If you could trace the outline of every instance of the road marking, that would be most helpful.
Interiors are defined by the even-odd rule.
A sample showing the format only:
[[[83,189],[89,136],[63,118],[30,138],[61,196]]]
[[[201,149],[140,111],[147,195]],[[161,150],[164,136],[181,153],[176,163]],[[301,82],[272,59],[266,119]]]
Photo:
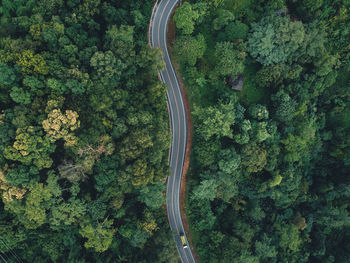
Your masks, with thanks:
[[[171,164],[173,158],[174,138],[175,140],[173,133],[172,134],[172,142],[170,152],[170,160],[168,157],[169,164]],[[151,39],[153,47],[155,46],[154,36],[153,31],[153,25],[155,21],[153,18],[152,22],[151,31]],[[163,75],[159,71],[158,76],[162,83],[166,85]],[[171,127],[173,126],[174,122],[174,118],[172,110],[168,110],[171,116]],[[156,17],[156,15],[160,9],[160,2],[158,6],[157,4],[157,9],[156,9],[154,17]],[[157,44],[159,44],[159,48],[162,50],[160,46],[160,43]],[[168,88],[167,90],[167,95],[168,97]],[[159,36],[158,38],[158,42],[160,42],[159,40]],[[170,102],[170,101],[167,97],[168,101]],[[163,61],[165,62],[164,58]],[[171,109],[171,107],[169,108]]]
[[[158,26],[157,37],[158,35],[158,40],[157,45],[158,43],[159,48],[161,48],[160,35],[160,29],[161,23],[160,23],[163,17],[167,7],[170,2],[169,0],[165,5],[160,15]],[[177,102],[174,90],[169,76],[168,74],[170,85],[170,89],[174,95],[174,99],[176,106],[177,113],[178,117],[180,116]],[[171,206],[174,218],[174,222],[177,232],[178,234],[179,232],[179,228],[176,221],[176,217],[174,207],[174,205]],[[171,195],[172,198],[171,201],[174,200],[174,194],[173,196],[175,184],[175,180],[171,180],[176,178],[174,178],[169,179],[172,181],[172,185],[171,190],[172,188]],[[174,177],[176,176],[176,173],[178,161],[179,151],[177,151],[177,158],[175,163],[174,172]],[[166,86],[166,82],[162,72],[160,72],[161,78]],[[161,2],[158,8],[159,10],[160,8],[162,2]],[[167,72],[167,68],[165,67],[164,71]],[[173,127],[175,127],[175,124],[173,120]],[[172,147],[174,150],[174,139],[173,142],[173,147]],[[178,137],[178,141],[180,141],[180,137]],[[174,137],[174,131],[173,133],[173,139]],[[178,135],[180,136],[180,132]],[[179,123],[179,118],[178,121]]]
[[[181,88],[180,88],[177,77],[176,72],[175,72],[169,55],[167,45],[165,45],[166,53],[165,51],[165,56],[167,56],[169,61],[170,61],[170,67],[172,71],[174,76],[175,76],[175,82],[177,87],[179,91],[179,94],[182,96]],[[185,118],[184,119],[184,125],[186,131],[187,129],[186,115],[186,111],[185,109],[183,100],[181,100],[182,107],[184,114]],[[184,148],[185,149],[186,149],[187,135],[187,133],[185,133]],[[170,12],[167,17],[166,21],[168,21],[168,20],[170,16],[171,12]],[[178,1],[179,0],[176,0],[175,3],[171,9],[172,10],[174,6],[175,6]],[[166,33],[163,35],[166,36]],[[166,39],[165,42],[166,44]],[[164,31],[166,31],[165,29]],[[183,169],[183,166],[182,167]]]
[[[175,94],[171,79],[167,68],[165,68],[165,72],[167,73],[169,80],[171,89],[174,96],[174,98],[177,110],[178,116],[180,116],[179,111],[178,105]],[[164,13],[170,1],[168,1],[165,6],[159,20],[158,29],[158,43],[160,47],[160,23],[164,15]],[[166,50],[165,54],[168,58],[170,63],[170,67],[173,72],[174,73],[169,55],[166,53],[168,52],[166,44],[166,27],[165,26],[164,31],[164,41]],[[177,224],[175,210],[174,211],[174,206],[172,203],[172,209],[174,216],[174,223],[178,231],[178,229],[179,229]],[[182,105],[182,107],[184,115],[184,126],[186,129],[186,113],[184,107],[183,101],[181,99]],[[175,176],[171,179],[175,179],[179,156],[179,152],[178,152],[174,172]],[[176,74],[174,74],[174,77],[175,81],[177,85],[180,96],[181,96],[181,91],[179,88],[177,81]],[[172,192],[172,200],[174,200],[174,192],[175,180],[173,181],[172,187],[173,191]],[[185,133],[184,147],[183,150],[187,149],[186,148],[186,137],[187,139],[186,132]],[[178,206],[178,210],[180,217],[180,222],[183,229],[181,214]],[[184,159],[181,166],[180,175],[180,180],[182,175],[182,174]],[[166,26],[168,23],[169,17],[171,13],[170,11],[166,19]],[[185,250],[183,250],[185,256],[188,262],[189,262],[187,255]],[[170,10],[173,10],[174,6],[176,5],[177,1],[175,1],[173,6],[172,6]],[[180,143],[180,139],[178,142],[178,149],[180,149],[179,145]],[[178,190],[178,194],[179,196],[180,189],[179,187]],[[185,152],[182,156],[182,158],[184,158]],[[178,123],[180,123],[180,119],[178,119]],[[178,137],[179,139],[180,137],[180,133],[179,133]],[[153,38],[153,33],[152,35],[152,40]],[[180,181],[179,180],[181,186],[181,180]],[[163,74],[161,73],[162,78]],[[193,260],[193,257],[191,253],[192,258]]]
[[[184,149],[183,147],[184,152],[182,156],[183,159],[180,172],[180,177],[178,191],[178,195],[180,201],[180,192],[181,180],[183,168],[185,153],[186,147],[187,133],[186,135],[187,128],[186,117],[186,113],[184,105],[183,100],[181,100],[182,105],[183,115],[184,116],[183,121],[185,129],[184,138]],[[173,74],[180,96],[182,96],[182,93],[178,83],[177,76],[174,71],[169,54],[168,53],[166,37],[167,26],[164,29],[164,40],[166,52],[165,51],[165,56],[167,56],[170,63],[169,65],[173,73]],[[171,79],[167,67],[165,70],[166,74],[167,73],[170,84],[174,95],[174,99],[176,104],[177,112],[179,113],[178,105]],[[182,220],[180,210],[180,202],[178,208],[178,213],[180,216],[180,224],[184,229],[182,222]],[[168,1],[161,15],[159,22],[162,22],[161,21],[168,4],[171,1]],[[160,23],[159,23],[158,30],[158,39],[160,45]],[[169,12],[166,18],[166,26],[168,22],[171,12]],[[184,252],[184,254],[188,262],[190,262],[187,256],[186,251],[186,250],[182,248]],[[178,152],[177,156],[175,174],[176,176],[176,171],[178,162],[179,152]],[[172,11],[174,7],[177,3],[177,1],[176,0],[170,10]],[[179,228],[178,227],[176,219],[175,219],[174,223],[175,223],[177,229]],[[190,253],[192,259],[195,263],[192,253]],[[174,209],[174,206],[172,206],[172,209],[175,217]],[[173,189],[174,189],[175,181],[175,177],[174,179],[174,183],[172,189]],[[179,147],[180,141],[179,139],[178,145],[178,149],[180,149]],[[173,190],[172,195],[173,198],[174,196],[174,190]],[[180,123],[180,119],[178,119],[179,124]],[[180,134],[179,132],[179,137],[177,138],[180,138]]]
[[[172,71],[174,76],[175,76],[175,82],[180,94],[182,95],[181,89],[179,85],[176,73],[174,70],[168,51],[167,45],[165,45],[165,49],[166,49],[165,55],[167,56],[169,61],[170,61],[170,67]],[[187,131],[186,114],[183,115],[185,115],[184,122],[184,126],[186,129]],[[186,113],[183,100],[181,100],[181,102],[184,113]],[[167,17],[167,22],[170,16],[170,12]],[[184,146],[186,145],[186,140],[183,140],[185,141]],[[187,139],[187,133],[186,135],[186,139]],[[177,3],[178,0],[175,2]],[[165,34],[166,36],[166,33]]]
[[[179,120],[180,115],[178,105],[175,94],[174,89],[172,85],[171,79],[169,75],[166,66],[164,71],[167,73],[167,74],[169,82],[170,88],[174,96],[175,106],[176,104],[176,109],[178,117],[178,123],[179,125],[180,123],[180,118]],[[161,49],[160,40],[160,29],[161,23],[160,23],[163,17],[167,7],[170,2],[171,1],[168,1],[165,6],[162,12],[161,13],[159,20],[158,29],[158,43]],[[176,177],[176,173],[177,169],[179,154],[180,132],[178,132],[178,149],[176,157],[175,165],[174,170],[174,177]],[[178,234],[179,232],[179,228],[178,226],[175,218],[176,218],[174,207],[174,205],[172,205],[172,211],[174,215],[174,222],[177,232]],[[174,200],[174,192],[175,182],[175,178],[171,178],[173,179],[172,190],[172,200]],[[178,129],[180,129],[180,125],[178,127]],[[164,76],[163,79],[165,80]],[[162,76],[162,71],[161,74]],[[175,124],[174,127],[175,129]]]
[[[184,138],[185,136],[184,143],[184,148],[183,161],[181,166],[180,175],[180,179],[181,179],[183,170],[183,166],[185,158],[186,150],[187,136],[187,132],[186,111],[184,105],[183,99],[181,99],[182,108],[184,116],[183,121],[185,129]],[[167,27],[165,27],[164,30],[164,38],[166,53],[165,51],[165,56],[167,56],[170,63],[170,67],[173,73],[176,84],[177,87],[180,95],[182,98],[182,94],[178,81],[177,76],[174,70],[168,51],[167,43],[166,38],[166,31]],[[182,227],[183,230],[184,228],[181,216],[180,208],[180,204],[179,202],[178,210],[180,217],[180,224]],[[189,253],[193,262],[195,262],[193,255],[190,248],[189,249],[190,253]],[[180,201],[180,194],[181,180],[179,182],[180,184],[178,189],[178,193],[179,199]],[[171,12],[169,12],[166,19],[166,24],[167,26],[168,22]],[[189,261],[185,249],[183,249],[186,257],[187,261]],[[175,5],[176,5],[178,1],[175,1],[173,7],[172,5],[171,9],[172,11]],[[169,73],[167,69],[166,71],[169,77]],[[176,101],[176,96],[175,99]]]
[[[167,26],[164,28],[164,38],[165,48],[166,50],[165,55],[167,56],[170,63],[170,67],[173,73],[174,77],[180,96],[182,96],[182,94],[179,85],[177,81],[177,75],[176,75],[172,66],[170,58],[168,54],[167,44],[166,37],[166,32]],[[171,79],[168,71],[167,66],[164,71],[166,72],[168,77],[171,89],[174,96],[174,98],[178,115],[180,117],[178,105]],[[158,31],[158,43],[160,48],[161,48],[160,43],[160,23],[164,15],[164,13],[170,1],[168,1],[165,6],[159,20]],[[183,112],[184,114],[184,125],[185,129],[187,129],[186,122],[186,112],[184,106],[183,100],[181,100]],[[176,163],[174,171],[174,178],[176,175],[176,173],[179,155],[179,151],[178,150],[177,156]],[[175,179],[174,182],[172,186],[172,200],[174,200],[174,193]],[[184,159],[181,166],[180,175],[180,184],[181,186],[181,181]],[[185,137],[184,144],[184,151],[186,148],[186,143],[187,135],[185,131],[184,136]],[[167,16],[166,21],[166,26],[168,22],[171,12],[170,12]],[[175,219],[176,217],[175,214],[174,205],[172,205],[172,209],[174,216]],[[178,206],[180,216],[180,220],[182,227],[183,228],[181,215],[179,207]],[[188,262],[189,262],[187,255],[185,250],[183,249],[184,254]],[[178,232],[179,233],[177,224],[176,219],[174,221],[174,223]],[[172,11],[174,7],[177,3],[177,1],[175,1],[173,6],[171,7],[171,11]],[[180,149],[179,144],[180,144],[180,140],[178,142],[178,149]],[[179,131],[178,138],[180,139],[180,133]],[[180,188],[178,188],[178,193],[181,193],[180,192]],[[178,119],[178,123],[180,124],[180,119]],[[192,253],[190,253],[192,257],[193,260],[193,258]],[[184,158],[185,152],[182,157]],[[163,75],[161,71],[161,77]],[[152,34],[152,40],[153,38],[153,33]],[[152,32],[153,32],[153,28],[152,27]],[[157,13],[158,9],[156,12]]]

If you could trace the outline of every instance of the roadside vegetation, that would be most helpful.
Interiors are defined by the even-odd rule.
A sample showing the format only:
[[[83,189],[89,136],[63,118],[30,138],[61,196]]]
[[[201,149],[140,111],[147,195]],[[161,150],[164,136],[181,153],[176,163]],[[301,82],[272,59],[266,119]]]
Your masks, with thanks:
[[[239,262],[243,263],[306,262],[344,263],[349,262],[350,248],[350,124],[350,59],[349,46],[350,32],[349,1],[316,0],[257,0],[194,0],[183,2],[173,15],[177,30],[174,46],[174,55],[180,66],[192,108],[193,134],[187,215],[190,220],[193,240],[201,262]],[[242,91],[232,90],[232,82],[241,76],[245,77]]]
[[[19,258],[24,262],[68,262],[72,263],[97,262],[177,262],[177,253],[163,206],[165,202],[165,179],[169,172],[167,156],[170,143],[166,102],[166,87],[157,79],[157,73],[164,65],[159,62],[160,51],[149,47],[147,43],[147,30],[154,1],[52,0],[3,0],[0,4],[0,220],[0,256],[8,262],[18,262]]]

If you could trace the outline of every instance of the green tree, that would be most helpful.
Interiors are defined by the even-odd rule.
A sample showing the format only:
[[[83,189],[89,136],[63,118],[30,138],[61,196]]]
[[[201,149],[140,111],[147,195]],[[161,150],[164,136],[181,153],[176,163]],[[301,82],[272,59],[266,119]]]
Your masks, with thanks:
[[[35,94],[40,96],[44,95],[44,90],[43,92],[44,84],[39,79],[33,76],[25,76],[23,80],[23,85],[26,87],[30,88],[30,92],[33,96]]]
[[[300,0],[299,3],[298,8],[299,6],[299,10],[301,10],[303,14],[309,16],[322,6],[323,2],[323,0]]]
[[[142,154],[144,150],[153,146],[153,143],[152,138],[148,131],[144,129],[145,130],[137,130],[133,132],[123,140],[120,148],[119,151],[123,159],[127,160],[131,160],[136,159]]]
[[[71,198],[67,202],[63,202],[62,198],[59,203],[52,207],[51,212],[51,216],[49,219],[50,225],[51,223],[51,228],[56,229],[62,226],[65,226],[70,225],[77,222],[83,218],[83,217],[86,213],[87,208],[85,203],[79,199],[75,199]]]
[[[14,69],[6,64],[2,63],[0,63],[0,87],[3,85],[7,86],[11,85],[15,82],[16,78],[15,72]]]
[[[81,95],[85,92],[86,88],[86,84],[79,81],[75,79],[68,79],[65,84],[67,91],[71,91],[72,93],[77,95]]]
[[[288,94],[281,90],[277,93],[273,95],[272,95],[271,99],[272,99],[274,107],[275,107],[275,111],[274,115],[277,120],[281,122],[286,123],[290,122],[294,117],[294,116],[296,109],[296,103]]]
[[[132,224],[130,223],[122,225],[118,230],[118,233],[125,238],[129,240],[130,244],[134,247],[143,247],[149,236],[149,235],[145,230],[141,228],[140,223],[137,221]]]
[[[17,161],[27,165],[34,164],[40,170],[44,168],[50,168],[53,162],[49,155],[55,150],[55,145],[51,144],[48,138],[44,137],[42,131],[37,127],[30,126],[26,128],[21,128],[17,129],[16,134],[16,139],[13,146],[6,146],[4,153],[4,157],[10,160]]]
[[[210,201],[208,200],[194,200],[191,202],[194,202],[193,207],[192,217],[197,219],[198,220],[194,220],[194,225],[199,231],[208,230],[212,229],[216,219],[216,217],[213,212],[210,205]]]
[[[95,186],[96,190],[100,192],[104,192],[108,186],[109,186],[116,180],[117,176],[118,161],[111,157],[105,157],[101,158],[101,161],[97,162],[96,165],[96,173],[94,174],[94,178],[96,182]]]
[[[248,37],[248,51],[257,61],[266,66],[273,64],[290,62],[295,59],[293,56],[302,45],[305,37],[305,29],[302,23],[298,21],[292,22],[289,16],[282,17],[277,15],[270,15],[260,20],[260,22],[252,25],[252,32]]]
[[[271,133],[270,135],[267,129],[267,122],[253,122],[251,131],[253,140],[259,143],[260,143],[271,137]]]
[[[243,43],[235,44],[231,42],[217,42],[215,49],[215,57],[217,58],[217,62],[215,67],[215,71],[217,75],[221,76],[236,75],[242,73],[244,69],[244,62],[246,55],[245,48],[246,50],[246,45]]]
[[[31,95],[30,93],[22,88],[16,86],[11,89],[10,95],[13,101],[14,101],[21,104],[26,104],[24,105],[31,103],[32,100]]]
[[[203,167],[207,167],[215,163],[217,154],[220,150],[221,148],[221,144],[219,139],[216,139],[212,138],[211,140],[207,140],[207,141],[199,139],[194,142],[193,147],[193,151],[195,152],[195,156],[196,162]]]
[[[0,151],[3,152],[6,146],[9,145],[15,136],[15,134],[14,127],[8,122],[7,115],[6,113],[1,113],[0,111]],[[3,160],[3,156],[1,153],[0,155],[0,167],[2,164]]]
[[[132,184],[135,186],[139,186],[144,185],[148,183],[153,179],[154,175],[154,170],[148,165],[146,160],[144,159],[137,159],[132,165],[130,168],[130,170],[132,170],[133,175]]]
[[[232,174],[233,172],[239,168],[241,162],[241,158],[239,154],[237,154],[234,148],[229,148],[231,149],[224,149],[219,152],[219,160],[218,164],[221,171],[228,174]]]
[[[259,261],[258,257],[252,255],[251,253],[247,252],[243,252],[241,256],[240,255],[240,259],[239,262],[242,263],[259,263]]]
[[[157,258],[155,261],[162,263],[177,263],[178,261],[178,257],[173,240],[173,239],[169,231],[160,230],[162,231],[156,231],[154,238],[154,242],[155,244],[153,248],[157,248],[156,253],[155,253]],[[151,251],[153,250],[148,250]]]
[[[278,232],[280,236],[280,240],[279,244],[282,250],[284,250],[287,252],[291,251],[295,252],[299,250],[302,243],[302,240],[300,236],[300,233],[297,227],[292,224],[284,224],[279,227]]]
[[[144,185],[141,187],[140,194],[138,198],[141,202],[143,202],[149,207],[152,209],[157,209],[161,207],[161,206],[165,204],[165,197],[164,193],[165,189],[165,185],[161,182],[159,182],[153,185]]]
[[[52,91],[59,94],[64,94],[66,92],[66,88],[63,83],[56,79],[50,78],[48,78],[46,83],[47,87]]]
[[[14,254],[24,262],[70,262],[74,263],[127,261],[138,262],[177,262],[176,247],[163,215],[162,206],[165,202],[165,178],[169,173],[167,154],[171,143],[166,106],[166,87],[158,79],[158,72],[164,68],[161,51],[148,45],[144,34],[153,4],[151,0],[142,1],[84,0],[18,0],[8,1],[0,1],[0,217],[0,254],[9,262],[15,260]],[[208,3],[201,2],[192,6],[203,19],[208,10]],[[205,43],[204,38],[198,38],[201,46],[204,50]]]
[[[44,187],[43,184],[37,183],[29,188],[29,193],[27,197],[26,198],[26,205],[25,214],[28,220],[32,222],[36,222],[32,225],[27,225],[28,228],[37,227],[38,227],[44,223],[45,223],[46,219],[46,210],[43,206],[42,208],[43,203],[41,202],[49,201],[52,196],[48,188]]]
[[[195,37],[191,36],[183,36],[176,38],[174,46],[174,48],[176,55],[182,63],[184,63],[192,66],[195,65],[198,59],[202,58],[206,48],[206,45],[205,40],[203,35],[200,34]]]
[[[192,193],[192,198],[193,198],[197,200],[210,200],[210,201],[214,200],[214,199],[216,195],[216,189],[218,185],[218,184],[215,179],[211,179],[209,180],[202,180],[199,186],[195,187]]]
[[[297,79],[303,69],[300,65],[296,64],[294,64],[291,66],[284,64],[275,64],[265,67],[264,67],[257,72],[256,77],[256,81],[259,86],[266,87],[276,87],[282,84],[284,80],[286,80]]]
[[[34,166],[30,167],[22,165],[19,165],[18,167],[11,169],[6,173],[5,178],[8,183],[15,186],[19,186],[21,185],[25,186],[29,186],[39,181],[39,173],[38,168]]]
[[[235,17],[234,16],[229,10],[223,9],[219,9],[217,12],[217,16],[213,21],[213,26],[214,30],[219,30],[221,29],[228,24],[233,21]]]
[[[121,74],[121,72],[117,70],[117,63],[122,65],[121,61],[119,59],[118,63],[117,60],[112,51],[108,50],[110,51],[105,52],[101,52],[99,51],[95,52],[91,58],[90,63],[91,66],[95,68],[100,78],[101,77],[111,78],[116,74]]]
[[[48,187],[41,183],[35,183],[29,187],[28,192],[25,197],[23,203],[18,200],[8,200],[6,203],[7,208],[15,214],[16,214],[19,221],[28,229],[36,229],[45,223],[46,223],[47,214],[46,214],[48,206],[52,200],[52,193]]]
[[[73,65],[78,63],[77,58],[78,53],[78,49],[77,45],[71,44],[67,44],[69,45],[63,45],[59,53],[60,59],[69,64],[73,64]]]
[[[241,174],[240,170],[233,170],[235,171],[230,171],[230,173],[218,172],[217,174],[217,178],[216,178],[219,184],[216,190],[216,197],[219,198],[228,203],[231,203],[234,198],[238,196],[239,192],[238,184],[238,180],[241,176]]]
[[[250,121],[246,119],[241,122],[238,123],[239,128],[239,132],[238,134],[234,134],[234,139],[236,143],[240,144],[244,144],[248,143],[250,139],[249,132],[252,128],[252,125]]]
[[[283,14],[287,12],[288,8],[287,7],[286,0],[272,0],[267,3],[266,8],[268,12],[279,12]]]
[[[261,241],[256,241],[255,243],[255,247],[256,253],[261,259],[276,258],[278,253],[275,247],[271,244],[272,242],[272,238],[270,238],[265,234],[264,234]]]
[[[258,120],[267,120],[269,118],[269,114],[266,108],[266,106],[259,104],[251,104],[249,108],[249,112],[248,110],[250,117],[251,117]]]
[[[60,139],[65,139],[65,146],[74,146],[77,142],[77,138],[73,135],[72,131],[76,130],[80,125],[80,121],[76,119],[80,116],[77,113],[71,110],[66,110],[64,115],[60,109],[54,109],[48,114],[48,118],[42,121],[42,126],[51,142],[54,142]]]
[[[325,76],[332,72],[333,68],[337,66],[338,63],[339,65],[338,56],[336,55],[331,55],[327,53],[325,53],[317,59],[314,64],[316,68],[315,71],[315,73],[319,76]]]
[[[5,253],[7,253],[18,248],[22,242],[24,242],[27,238],[26,232],[24,228],[17,225],[9,224],[10,223],[6,224],[0,224],[0,233],[2,242],[0,242],[0,251],[6,255]],[[8,217],[8,213],[4,211],[2,211],[1,221],[5,221]]]
[[[42,75],[46,75],[48,73],[49,69],[44,58],[39,54],[35,54],[34,56],[34,52],[31,50],[25,50],[21,52],[23,53],[15,54],[17,55],[17,59],[16,63],[21,67],[23,73],[28,74]]]
[[[228,24],[225,28],[224,35],[225,33],[225,41],[230,41],[238,39],[246,40],[249,30],[249,26],[245,24],[238,20],[235,20],[237,21]]]
[[[159,71],[163,70],[165,66],[164,61],[158,59],[163,56],[161,49],[157,48],[152,48],[148,45],[147,45],[140,51],[140,55],[136,58],[139,58],[137,62],[140,67],[145,69],[152,74],[157,75]]]
[[[284,146],[285,154],[284,159],[289,162],[295,162],[300,160],[303,158],[308,156],[311,146],[315,144],[316,138],[316,128],[314,120],[306,120],[308,121],[299,123],[298,127],[297,134],[289,134],[285,139],[281,141]]]
[[[252,144],[247,144],[243,146],[241,154],[242,154],[242,164],[248,172],[258,172],[262,170],[265,166],[267,162],[266,150],[258,145],[254,143],[250,143]]]
[[[325,45],[327,41],[327,36],[325,30],[319,25],[318,21],[314,21],[308,24],[307,25],[306,30],[305,39],[301,53],[313,58],[317,57],[321,54],[325,54],[326,53],[326,49]]]
[[[194,29],[195,21],[199,18],[199,14],[197,10],[193,9],[192,5],[188,2],[184,2],[181,6],[181,7],[177,8],[174,16],[174,20],[177,28],[182,30],[182,33],[188,35],[192,33]]]
[[[233,137],[231,126],[235,125],[234,124],[235,120],[234,103],[230,102],[224,105],[223,103],[216,107],[199,108],[199,107],[194,108],[193,115],[196,119],[197,130],[201,137],[202,137],[206,140],[208,140],[215,135],[219,138],[226,136],[226,137],[231,138]]]
[[[111,50],[116,56],[121,58],[123,63],[129,65],[133,64],[133,58],[135,57],[136,53],[134,49],[135,44],[134,41],[134,26],[121,25],[120,27],[114,25],[110,26],[106,32],[104,48],[107,50]]]
[[[58,48],[58,35],[51,28],[46,27],[42,29],[43,30],[32,37],[40,39],[42,38],[47,44],[50,50],[54,50],[54,49]],[[33,25],[32,24],[31,29],[33,28]]]
[[[82,223],[79,232],[83,238],[87,238],[87,241],[83,244],[87,248],[92,248],[97,252],[103,252],[107,250],[110,246],[112,242],[113,237],[117,230],[112,227],[113,223],[113,221],[106,218],[102,223],[98,223],[95,227],[90,223]]]
[[[0,12],[2,14],[6,17],[17,16],[21,16],[28,15],[31,10],[35,4],[35,0],[26,1],[24,0],[18,0],[14,1],[8,0],[4,0],[1,5]]]

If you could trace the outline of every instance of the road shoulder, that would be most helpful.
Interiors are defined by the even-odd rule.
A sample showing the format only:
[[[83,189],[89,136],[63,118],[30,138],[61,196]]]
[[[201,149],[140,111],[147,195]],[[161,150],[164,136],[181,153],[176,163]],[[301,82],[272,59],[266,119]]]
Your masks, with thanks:
[[[192,141],[192,122],[191,117],[190,104],[186,92],[186,88],[183,82],[180,70],[179,71],[180,66],[179,65],[174,58],[172,51],[173,51],[172,44],[176,36],[176,31],[175,24],[173,20],[174,11],[177,9],[175,8],[169,20],[167,27],[167,42],[169,54],[180,85],[185,108],[186,112],[187,130],[187,138],[185,156],[182,174],[181,178],[180,199],[180,208],[181,216],[187,239],[190,244],[191,249],[196,262],[199,262],[199,259],[191,238],[189,226],[188,221],[186,215],[186,195],[187,191],[186,184],[186,176],[189,168],[190,162],[191,149]]]

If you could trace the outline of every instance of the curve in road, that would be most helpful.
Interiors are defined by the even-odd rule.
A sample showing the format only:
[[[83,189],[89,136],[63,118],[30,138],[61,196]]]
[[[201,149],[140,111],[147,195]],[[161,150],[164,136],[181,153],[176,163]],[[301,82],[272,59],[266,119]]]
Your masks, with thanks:
[[[171,62],[167,47],[166,35],[168,22],[172,11],[178,2],[178,0],[162,0],[156,2],[151,18],[149,34],[149,41],[152,47],[159,47],[162,51],[164,55],[163,59],[166,65],[164,70],[159,73],[162,82],[166,84],[168,88],[167,93],[168,107],[170,115],[170,119],[172,134],[172,143],[169,163],[170,161],[171,175],[168,179],[167,188],[167,210],[170,227],[173,233],[174,239],[182,262],[187,263],[194,263],[195,260],[189,245],[184,249],[180,237],[182,233],[185,237],[188,245],[188,241],[184,229],[181,217],[180,208],[180,193],[181,179],[183,168],[186,148],[187,136],[187,122],[186,113],[182,96],[181,90],[177,76]]]

